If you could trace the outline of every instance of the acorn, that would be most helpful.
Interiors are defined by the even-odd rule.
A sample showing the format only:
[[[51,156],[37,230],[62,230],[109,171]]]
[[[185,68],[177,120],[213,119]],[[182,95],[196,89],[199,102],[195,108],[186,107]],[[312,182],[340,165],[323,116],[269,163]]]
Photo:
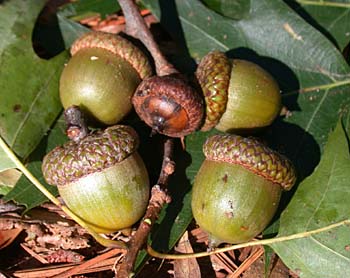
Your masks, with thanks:
[[[229,132],[240,130],[252,130],[270,125],[278,115],[281,109],[281,96],[278,84],[270,74],[259,66],[254,63],[245,60],[235,59],[229,60],[224,53],[217,51],[212,51],[202,58],[196,70],[196,76],[199,84],[202,89],[205,100],[206,108],[206,115],[204,124],[201,130],[206,131],[214,127],[220,131]]]
[[[213,248],[224,242],[234,244],[248,241],[262,232],[272,219],[278,207],[282,190],[290,190],[296,181],[296,175],[293,165],[287,158],[272,150],[256,139],[243,137],[229,134],[230,135],[215,135],[208,138],[202,148],[206,158],[202,164],[194,180],[191,205],[194,218],[200,227],[209,234],[209,247]]]
[[[159,133],[172,137],[183,137],[199,129],[201,125],[204,113],[202,97],[197,92],[187,79],[182,74],[171,74],[163,76],[153,76],[143,81],[136,90],[132,100],[135,110],[142,120],[151,127],[153,131]]]
[[[72,56],[61,75],[59,89],[61,101],[65,109],[73,105],[79,106],[89,116],[90,120],[108,125],[116,124],[128,114],[132,108],[131,99],[132,95],[142,79],[146,78],[152,75],[152,68],[145,54],[138,48],[130,42],[121,36],[107,33],[94,31],[85,34],[74,42],[70,51]]]
[[[42,167],[43,176],[48,184],[56,185],[61,196],[68,208],[90,225],[92,229],[99,233],[109,233],[130,227],[142,217],[147,207],[150,188],[148,174],[143,161],[137,152],[139,141],[137,134],[131,127],[120,125],[115,125],[88,135],[78,142],[70,141],[62,146],[58,146],[44,157]]]

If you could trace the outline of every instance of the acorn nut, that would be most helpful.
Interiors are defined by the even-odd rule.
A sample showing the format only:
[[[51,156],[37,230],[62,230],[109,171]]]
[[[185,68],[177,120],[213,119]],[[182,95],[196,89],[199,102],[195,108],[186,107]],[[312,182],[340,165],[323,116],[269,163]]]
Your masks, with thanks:
[[[43,175],[48,184],[57,185],[60,195],[68,207],[88,224],[97,232],[108,233],[130,227],[142,217],[147,207],[149,196],[149,180],[147,171],[141,158],[136,151],[139,143],[137,133],[129,126],[115,125],[108,128],[103,131],[98,131],[89,135],[78,142],[70,141],[65,144],[54,149],[44,157],[42,168]]]
[[[153,131],[173,137],[182,137],[191,133],[200,127],[204,113],[203,106],[203,101],[201,97],[185,77],[179,74],[172,74],[163,76],[154,76],[144,80],[136,90],[132,100],[135,110],[145,123],[152,127]]]
[[[214,135],[206,140],[203,150],[206,157],[195,178],[192,195],[192,209],[194,217],[199,226],[209,234],[209,245],[212,249],[221,243],[238,243],[249,241],[263,231],[274,215],[278,206],[282,190],[289,190],[294,185],[296,178],[294,167],[288,159],[269,148],[256,139],[243,137],[235,135]]]
[[[209,130],[214,127],[221,131],[227,132],[246,129],[252,129],[264,127],[270,125],[280,112],[281,108],[281,97],[279,88],[277,83],[271,75],[259,66],[251,62],[237,59],[232,60],[228,59],[224,53],[217,51],[213,51],[204,56],[200,62],[196,71],[196,77],[202,89],[206,105],[206,115],[205,122],[202,128],[203,131]]]
[[[85,34],[74,42],[71,48],[71,58],[61,74],[59,91],[61,101],[65,109],[73,105],[77,105],[93,120],[107,125],[111,125],[120,121],[132,108],[131,97],[141,80],[152,75],[152,69],[148,60],[144,53],[130,42],[122,37],[117,35],[97,31],[91,32]]]

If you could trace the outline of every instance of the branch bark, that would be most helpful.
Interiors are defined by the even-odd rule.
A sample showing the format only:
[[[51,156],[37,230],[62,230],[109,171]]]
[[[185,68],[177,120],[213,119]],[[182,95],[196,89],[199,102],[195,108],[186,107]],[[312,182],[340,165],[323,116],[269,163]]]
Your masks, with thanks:
[[[119,4],[123,11],[126,23],[125,32],[129,35],[138,39],[144,44],[151,54],[154,60],[156,69],[157,75],[161,76],[179,72],[169,63],[161,52],[151,33],[139,12],[137,7],[133,0],[118,0]]]
[[[167,138],[164,144],[164,151],[162,167],[160,175],[157,184],[152,187],[150,200],[145,214],[136,232],[131,239],[129,243],[129,248],[122,262],[117,269],[116,276],[114,277],[129,277],[133,271],[138,252],[143,247],[147,240],[148,235],[158,217],[163,206],[171,201],[171,197],[167,193],[166,185],[167,186],[169,176],[174,172],[175,166],[172,160],[174,145],[173,139]]]

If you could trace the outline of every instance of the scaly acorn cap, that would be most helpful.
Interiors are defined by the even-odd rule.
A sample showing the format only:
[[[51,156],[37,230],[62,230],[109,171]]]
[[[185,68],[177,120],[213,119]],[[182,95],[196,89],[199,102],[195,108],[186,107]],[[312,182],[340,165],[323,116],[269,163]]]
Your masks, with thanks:
[[[70,51],[72,56],[81,49],[86,48],[102,48],[120,56],[131,64],[133,68],[137,71],[141,79],[147,78],[152,75],[152,68],[145,54],[138,48],[130,42],[124,38],[120,36],[113,34],[102,32],[96,31],[92,31],[94,32],[89,32],[83,35],[75,41],[71,47]]]
[[[215,135],[208,138],[204,144],[203,149],[206,159],[216,161],[231,163],[241,165],[246,169],[271,181],[279,185],[285,190],[291,189],[296,180],[296,173],[293,165],[288,159],[275,151],[272,150],[256,139],[243,137],[235,135]]]
[[[204,56],[200,62],[196,71],[196,76],[200,86],[201,86],[206,105],[206,117],[205,122],[201,130],[206,131],[214,127],[219,121],[223,113],[225,112],[228,99],[228,89],[230,80],[232,64],[225,54],[219,51],[213,51]]]
[[[138,147],[139,143],[139,139],[135,130],[128,126],[116,125],[89,135],[77,143],[70,141],[62,146],[58,146],[45,156],[43,160],[42,169],[44,177],[48,184],[62,186],[92,173],[98,172],[112,166],[117,163],[122,161],[134,152]]]

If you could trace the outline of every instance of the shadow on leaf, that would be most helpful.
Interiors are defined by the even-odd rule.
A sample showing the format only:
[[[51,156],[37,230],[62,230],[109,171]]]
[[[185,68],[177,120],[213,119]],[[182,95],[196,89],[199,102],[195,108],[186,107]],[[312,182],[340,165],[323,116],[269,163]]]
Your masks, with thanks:
[[[174,58],[170,57],[169,58],[176,68],[178,68],[180,71],[189,73],[194,71],[196,67],[196,63],[189,53],[183,30],[179,18],[179,13],[178,15],[176,4],[174,0],[159,0],[160,12],[161,16],[160,21],[161,25],[166,27],[167,31],[171,36],[176,43],[176,47],[174,55]]]
[[[293,163],[296,169],[298,179],[297,179],[296,183],[292,189],[283,193],[280,203],[279,209],[276,214],[275,218],[279,217],[280,212],[287,206],[294,194],[298,186],[298,184],[311,174],[319,163],[321,154],[320,148],[313,136],[298,126],[278,119],[264,134],[263,136],[272,148],[289,158]]]
[[[254,51],[248,48],[240,47],[242,48],[232,49],[226,53],[229,58],[246,60],[254,63],[258,65],[264,69],[272,75],[277,82],[282,92],[282,97],[285,92],[297,91],[301,88],[297,77],[291,69],[285,64],[278,60],[268,57],[259,55]],[[288,104],[283,98],[284,103],[283,104],[288,107],[289,110],[296,111],[301,111],[297,103],[297,98],[298,94],[293,95],[288,98]]]
[[[158,250],[163,250],[168,251],[177,241],[192,219],[192,216],[190,204],[191,196],[188,194],[191,189],[191,184],[189,179],[187,178],[185,170],[192,163],[190,155],[182,150],[181,144],[176,144],[174,151],[174,160],[176,164],[176,171],[170,179],[168,187],[169,193],[172,199],[171,203],[163,211],[160,222],[157,226],[152,234],[152,247]]]

